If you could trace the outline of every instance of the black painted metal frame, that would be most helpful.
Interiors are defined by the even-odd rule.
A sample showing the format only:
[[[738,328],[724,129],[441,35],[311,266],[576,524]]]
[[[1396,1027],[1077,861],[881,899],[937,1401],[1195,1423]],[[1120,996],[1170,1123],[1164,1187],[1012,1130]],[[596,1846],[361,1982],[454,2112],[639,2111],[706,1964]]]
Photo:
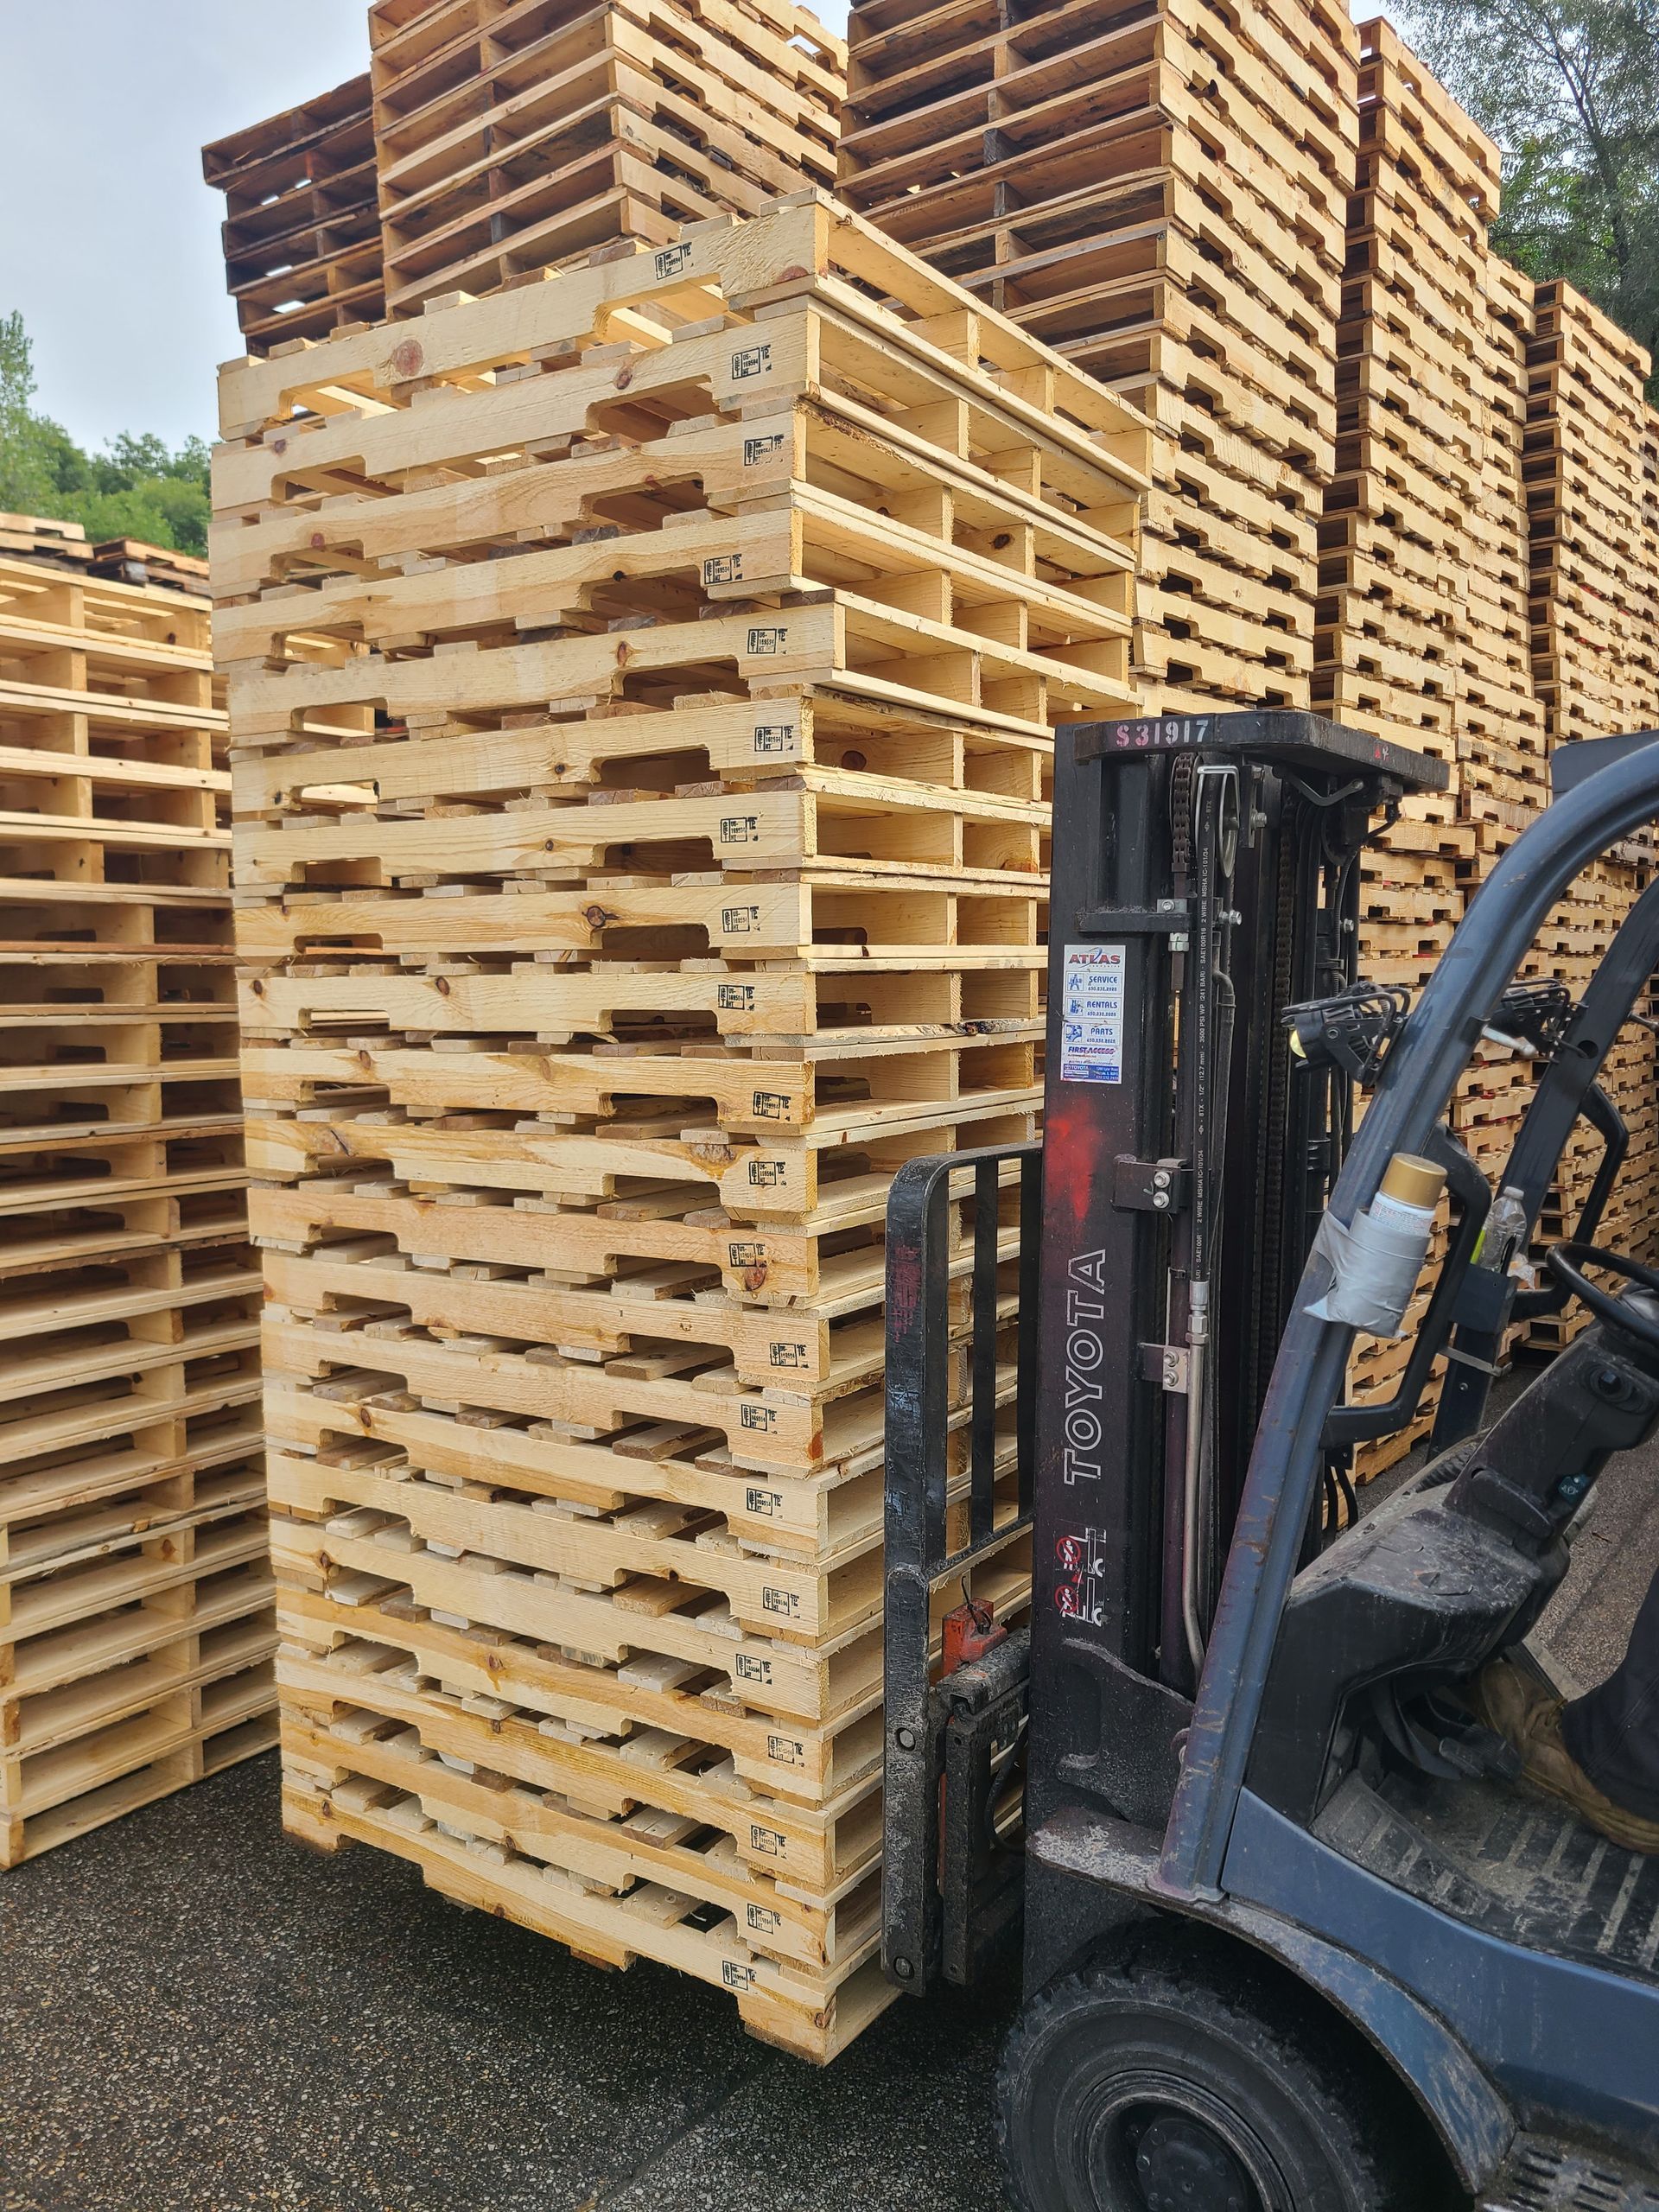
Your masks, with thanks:
[[[983,1896],[972,1913],[960,1877],[972,1848],[963,1824],[972,1793],[957,1787],[949,1797],[958,1819],[950,1841],[958,1870],[955,1912],[944,1913],[939,1881],[941,1780],[953,1751],[960,1761],[967,1750],[961,1724],[1017,1688],[1022,1707],[1027,1644],[1024,1634],[944,1690],[933,1681],[935,1597],[967,1586],[976,1564],[1003,1550],[1030,1526],[1035,1457],[1039,1236],[1044,1164],[1041,1144],[1025,1142],[907,1161],[893,1179],[887,1222],[886,1729],[883,1960],[890,1976],[911,1990],[924,1990],[945,1964],[955,1980],[969,1978],[983,1929],[988,1941],[1000,1914]],[[951,1405],[950,1368],[962,1356],[950,1326],[950,1295],[954,1269],[950,1200],[970,1188],[975,1200],[968,1338],[968,1542],[950,1542]],[[1014,1429],[1018,1506],[1014,1517],[997,1522],[1001,1230],[999,1197],[1012,1173],[1019,1188],[1018,1328]],[[1018,1861],[1005,1870],[1017,1904]]]

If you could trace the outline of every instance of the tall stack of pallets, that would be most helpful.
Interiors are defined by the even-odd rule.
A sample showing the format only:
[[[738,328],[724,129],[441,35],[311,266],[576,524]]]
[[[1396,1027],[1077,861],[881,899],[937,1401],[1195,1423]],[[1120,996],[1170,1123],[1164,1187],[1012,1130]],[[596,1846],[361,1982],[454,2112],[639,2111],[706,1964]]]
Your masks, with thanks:
[[[1654,421],[1642,391],[1649,368],[1647,353],[1568,283],[1550,281],[1537,287],[1523,464],[1530,522],[1532,647],[1536,691],[1547,708],[1551,747],[1659,724],[1659,634],[1655,634],[1649,550],[1653,499],[1643,461]],[[1535,959],[1579,989],[1652,870],[1651,834],[1602,861],[1576,883],[1551,917]],[[1605,1223],[1606,1241],[1643,1255],[1651,1248],[1656,1140],[1656,1068],[1651,1032],[1630,1030],[1613,1050],[1604,1082],[1631,1128],[1630,1156]],[[1543,1226],[1548,1234],[1568,1234],[1592,1179],[1599,1147],[1586,1135],[1567,1155]],[[1548,1347],[1584,1323],[1578,1315],[1538,1327],[1534,1338]]]
[[[214,709],[206,600],[93,578],[56,557],[68,540],[42,532],[43,557],[0,560],[0,1018],[6,1103],[0,1138],[0,1867],[9,1867],[273,1742],[271,1583],[266,1558],[257,1358],[259,1281],[248,1249],[238,1086],[224,715]]]
[[[1282,0],[1236,11],[1179,0],[1146,8],[1106,0],[1014,8],[1005,0],[864,0],[853,10],[841,191],[850,204],[1145,410],[1157,426],[1135,664],[1146,712],[1232,702],[1308,704],[1321,493],[1334,462],[1336,330],[1343,265],[1344,212],[1355,162],[1357,41],[1345,13],[1315,0]]]
[[[1514,475],[1505,496],[1491,425],[1507,330],[1491,330],[1487,228],[1498,207],[1498,152],[1381,20],[1359,29],[1359,143],[1346,225],[1346,265],[1338,337],[1337,465],[1322,519],[1313,704],[1333,719],[1430,753],[1449,765],[1446,791],[1407,798],[1389,832],[1362,856],[1361,975],[1414,993],[1433,969],[1465,910],[1464,879],[1478,838],[1465,814],[1465,755],[1505,760],[1516,722],[1506,715],[1486,744],[1489,631],[1504,582],[1497,541],[1507,527],[1515,614],[1524,618],[1523,518],[1518,469],[1518,397]],[[1481,1146],[1483,1118],[1509,1112],[1514,1064],[1494,1054],[1464,1077],[1452,1116]],[[1410,1354],[1410,1339],[1361,1344],[1351,1384],[1358,1398],[1391,1396]],[[1363,1454],[1361,1471],[1375,1472],[1412,1447],[1432,1419],[1438,1372],[1415,1426],[1389,1437]],[[1425,1306],[1439,1261],[1433,1255],[1408,1328]]]
[[[1025,1136],[1039,1108],[1047,772],[1054,721],[1126,708],[1135,528],[1148,433],[1131,410],[819,194],[524,289],[224,374],[213,564],[235,739],[239,939],[255,1229],[266,1263],[268,1412],[281,1611],[287,1822],[323,1846],[363,1839],[413,1860],[434,1885],[615,1964],[650,1956],[731,1989],[754,2031],[823,2060],[887,2000],[876,1963],[881,1744],[882,1227],[890,1176],[911,1155]],[[1009,1376],[985,1372],[976,1427],[1014,1508]],[[953,1195],[960,1266],[1007,1249],[1012,1229]],[[1017,1610],[1028,1583],[1023,1538],[1010,1535],[976,1593]],[[970,1403],[965,1347],[950,1418],[965,1455]]]
[[[385,310],[369,77],[365,73],[283,113],[237,132],[202,149],[207,183],[227,195],[222,238],[227,290],[237,304],[240,328],[251,353],[263,353],[297,338],[317,338],[351,322],[378,321]]]
[[[745,215],[803,185],[832,184],[845,60],[843,44],[796,0],[376,0],[368,13],[388,308],[400,315],[456,290],[476,295],[633,240],[669,246],[684,225],[727,213]]]
[[[1557,280],[1537,287],[1535,334],[1529,354],[1529,397],[1524,468],[1530,520],[1534,672],[1539,696],[1548,707],[1553,742],[1639,728],[1652,712],[1659,642],[1651,625],[1651,593],[1636,583],[1646,542],[1648,498],[1642,457],[1649,417],[1642,390],[1649,370],[1647,353],[1572,286]]]

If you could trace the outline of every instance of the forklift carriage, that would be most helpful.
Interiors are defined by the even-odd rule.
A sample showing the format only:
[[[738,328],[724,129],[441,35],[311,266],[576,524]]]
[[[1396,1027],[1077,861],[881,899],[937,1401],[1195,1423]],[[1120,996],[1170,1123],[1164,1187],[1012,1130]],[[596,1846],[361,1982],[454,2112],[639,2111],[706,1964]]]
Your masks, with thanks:
[[[1602,1466],[1659,1422],[1659,1276],[1594,1243],[1629,1140],[1597,1075],[1659,962],[1659,881],[1641,894],[1576,1006],[1560,985],[1512,981],[1549,909],[1578,872],[1659,812],[1659,732],[1558,753],[1554,801],[1492,869],[1408,1016],[1403,992],[1368,988],[1357,971],[1361,849],[1411,793],[1445,786],[1440,763],[1298,712],[1071,725],[1058,732],[1044,1140],[909,1163],[894,1181],[888,1217],[884,1967],[906,1991],[975,1981],[1023,1918],[1026,2003],[1004,2056],[997,2121],[1012,2200],[1036,2212],[1376,2212],[1471,2203],[1529,2212],[1659,2208],[1659,1864],[1596,1835],[1564,1804],[1517,1793],[1518,1758],[1467,1693],[1497,1654],[1548,1678],[1529,1635],[1560,1583]],[[1342,1402],[1356,1328],[1392,1335],[1414,1276],[1376,1228],[1408,1185],[1424,1223],[1442,1182],[1451,1204],[1438,1276],[1393,1395],[1363,1406]],[[1483,1035],[1528,1055],[1537,1085],[1496,1194],[1446,1121],[1453,1086]],[[1492,1420],[1487,1401],[1509,1325],[1578,1297],[1597,1319]],[[1583,1117],[1605,1148],[1581,1219],[1534,1283],[1526,1250],[1567,1138]],[[1411,1426],[1438,1354],[1449,1363],[1426,1464],[1363,1499],[1351,1478],[1356,1446]]]

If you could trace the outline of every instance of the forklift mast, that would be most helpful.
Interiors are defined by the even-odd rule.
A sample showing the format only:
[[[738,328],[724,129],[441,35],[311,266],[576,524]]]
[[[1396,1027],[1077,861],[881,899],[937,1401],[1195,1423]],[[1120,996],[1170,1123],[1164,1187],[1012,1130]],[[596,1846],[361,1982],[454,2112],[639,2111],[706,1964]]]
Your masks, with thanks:
[[[909,1163],[895,1181],[888,1225],[887,1771],[884,1960],[904,1986],[967,1979],[1020,1909],[1020,1864],[1002,1841],[1018,1816],[1019,1757],[1028,1729],[1026,1818],[1037,1822],[1076,1791],[1160,1822],[1176,1785],[1171,1742],[1187,1717],[1255,1428],[1283,1327],[1351,1129],[1352,1080],[1337,1061],[1297,1066],[1285,1017],[1293,1006],[1354,994],[1362,849],[1411,791],[1444,787],[1442,765],[1302,712],[1268,711],[1064,726],[1057,734],[1044,1142]],[[938,1681],[943,1615],[966,1596],[979,1605],[1029,1558],[1031,1625]],[[946,1289],[966,1274],[966,1351]],[[1103,1712],[1141,1719],[1106,1728]]]

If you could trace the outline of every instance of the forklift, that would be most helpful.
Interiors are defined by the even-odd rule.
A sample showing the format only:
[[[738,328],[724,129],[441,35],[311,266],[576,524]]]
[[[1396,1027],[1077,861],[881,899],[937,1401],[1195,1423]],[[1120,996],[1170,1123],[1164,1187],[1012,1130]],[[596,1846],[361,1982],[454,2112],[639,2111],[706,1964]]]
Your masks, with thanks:
[[[1582,995],[1518,975],[1548,911],[1579,873],[1659,815],[1659,734],[1580,742],[1555,754],[1552,803],[1496,863],[1415,1001],[1357,972],[1362,853],[1414,794],[1445,789],[1441,763],[1305,713],[1270,710],[1063,726],[1057,734],[1045,1132],[1042,1140],[910,1161],[888,1207],[884,1970],[906,1992],[979,1984],[1022,1925],[1025,2001],[1003,2055],[995,2117],[1009,2201],[1025,2212],[1653,2212],[1659,2208],[1659,1863],[1602,1839],[1562,1803],[1520,1792],[1517,1754],[1480,1719],[1474,1679],[1500,1653],[1550,1682],[1536,1625],[1560,1585],[1604,1466],[1659,1426],[1659,1274],[1595,1242],[1629,1135],[1598,1075],[1659,965],[1659,880],[1639,895]],[[1483,1038],[1527,1057],[1535,1087],[1496,1189],[1449,1126],[1453,1089]],[[1604,1147],[1583,1211],[1537,1270],[1528,1254],[1568,1140],[1583,1120]],[[1492,1394],[1510,1324],[1579,1303],[1594,1319],[1523,1388]],[[1414,1426],[1437,1357],[1446,1372],[1431,1433],[1399,1480],[1355,1484],[1356,1447]],[[1344,1397],[1355,1340],[1400,1337],[1408,1308],[1418,1317],[1390,1395]]]

